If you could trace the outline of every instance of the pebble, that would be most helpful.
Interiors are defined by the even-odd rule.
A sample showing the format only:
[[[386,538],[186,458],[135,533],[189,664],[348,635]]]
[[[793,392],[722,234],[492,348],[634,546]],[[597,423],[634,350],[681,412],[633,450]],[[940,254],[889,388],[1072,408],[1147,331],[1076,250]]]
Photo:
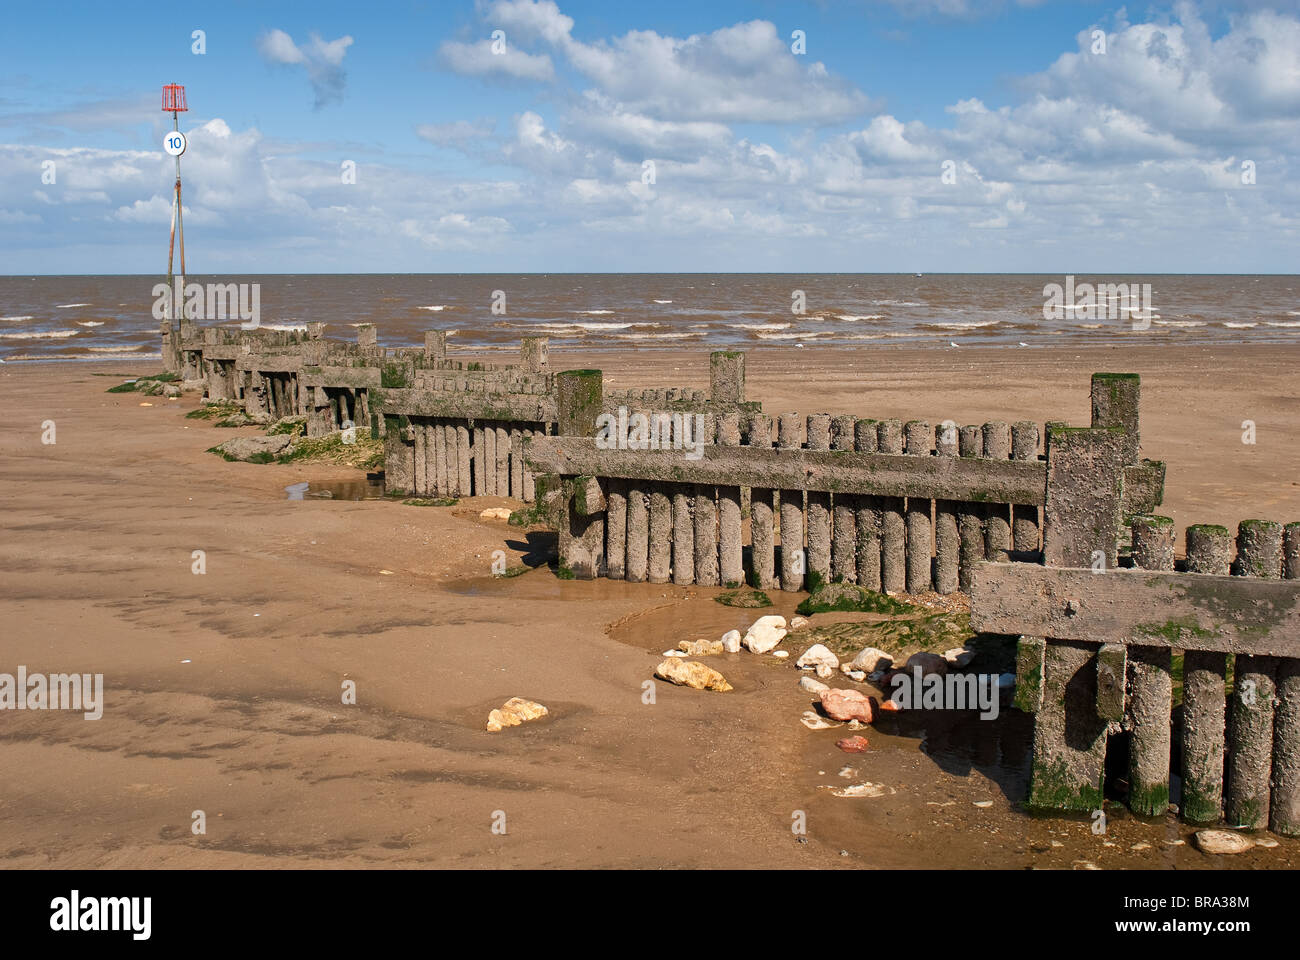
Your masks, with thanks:
[[[805,676],[800,678],[799,684],[800,688],[809,693],[818,694],[829,689],[828,685],[817,680],[809,676]]]
[[[772,656],[781,659],[787,658],[789,655],[789,651],[781,650],[772,651]]]
[[[992,807],[994,802],[991,800],[985,800],[981,801],[976,801],[972,804],[978,808],[988,808]]]
[[[841,750],[847,753],[861,753],[869,750],[869,743],[867,739],[859,734],[855,736],[844,738],[836,742],[836,746]]]

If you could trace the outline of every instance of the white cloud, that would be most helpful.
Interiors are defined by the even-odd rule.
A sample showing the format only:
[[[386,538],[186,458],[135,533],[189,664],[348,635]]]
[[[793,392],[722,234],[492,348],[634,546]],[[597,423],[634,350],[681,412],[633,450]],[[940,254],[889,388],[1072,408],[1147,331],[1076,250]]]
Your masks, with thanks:
[[[276,28],[268,31],[259,38],[257,46],[264,60],[273,65],[304,66],[313,90],[317,109],[332,102],[342,102],[347,76],[342,66],[347,50],[354,42],[352,36],[344,36],[328,42],[314,32],[310,34],[307,43],[299,47],[285,31]]]
[[[473,43],[450,42],[443,44],[439,51],[439,59],[445,67],[459,74],[487,77],[501,77],[542,82],[550,81],[555,76],[551,58],[545,54],[535,55],[522,51],[508,44],[498,53],[494,51],[491,39]]]

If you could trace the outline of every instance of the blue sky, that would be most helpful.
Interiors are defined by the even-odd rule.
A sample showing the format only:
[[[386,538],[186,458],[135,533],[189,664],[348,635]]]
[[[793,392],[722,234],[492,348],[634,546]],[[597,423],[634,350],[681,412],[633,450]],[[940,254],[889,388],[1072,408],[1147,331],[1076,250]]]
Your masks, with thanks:
[[[0,273],[156,272],[164,269],[173,166],[161,150],[160,85],[185,83],[191,109],[181,120],[192,144],[183,161],[190,272],[838,271],[1145,272],[1296,272],[1300,217],[1296,154],[1300,141],[1300,4],[1053,2],[1049,0],[934,0],[632,4],[483,0],[463,3],[190,3],[177,14],[155,4],[32,3],[8,8],[0,64]],[[356,164],[356,183],[343,183],[343,162]],[[203,30],[205,53],[193,53],[192,31]],[[805,53],[791,50],[793,31],[804,31]]]

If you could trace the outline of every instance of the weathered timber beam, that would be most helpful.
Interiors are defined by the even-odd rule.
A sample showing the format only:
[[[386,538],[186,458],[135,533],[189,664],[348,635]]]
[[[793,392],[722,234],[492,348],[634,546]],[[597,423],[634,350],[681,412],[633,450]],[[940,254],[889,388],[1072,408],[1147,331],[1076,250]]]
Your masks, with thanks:
[[[279,355],[251,354],[238,356],[235,361],[235,368],[240,371],[254,371],[262,373],[275,373],[298,372],[303,366],[307,364],[303,357],[292,355]]]
[[[410,389],[384,389],[382,401],[382,412],[391,415],[426,416],[459,419],[477,419],[507,421],[552,422],[557,419],[557,407],[553,397],[533,394],[497,394],[441,393]]]
[[[300,382],[305,386],[365,388],[376,389],[380,387],[381,379],[381,371],[377,366],[361,367],[318,366],[314,367],[303,367],[300,372]]]
[[[1134,645],[1300,658],[1300,583],[1253,578],[1124,569],[1095,573],[1090,569],[1045,567],[1032,564],[982,562],[975,567],[971,596],[973,629],[984,632],[1044,636],[1056,639],[1122,643]]]
[[[756,447],[704,446],[701,459],[687,460],[685,450],[638,450],[598,449],[594,438],[560,437],[530,438],[525,447],[525,461],[533,472],[717,485],[736,485],[772,489],[868,493],[881,496],[944,499],[972,502],[1043,504],[1046,466],[1040,462],[860,453],[846,450],[768,449]]]

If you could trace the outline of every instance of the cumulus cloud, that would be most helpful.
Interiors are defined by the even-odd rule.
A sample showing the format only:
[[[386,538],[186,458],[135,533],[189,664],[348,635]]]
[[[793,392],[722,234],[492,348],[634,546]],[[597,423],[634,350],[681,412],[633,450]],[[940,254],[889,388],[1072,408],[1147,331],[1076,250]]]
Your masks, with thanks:
[[[275,28],[266,32],[258,39],[257,47],[264,60],[271,65],[300,66],[305,69],[314,93],[316,110],[328,104],[342,101],[346,82],[346,74],[343,68],[343,61],[348,48],[353,44],[353,37],[346,35],[331,41],[326,41],[314,32],[310,34],[307,42],[299,47],[285,31]]]
[[[497,43],[490,39],[473,44],[450,42],[443,44],[439,51],[440,62],[448,69],[457,73],[474,76],[511,78],[516,80],[549,81],[554,77],[553,65],[549,56],[544,54],[536,55],[527,53],[507,44],[496,49]]]
[[[258,131],[214,120],[187,130],[192,144],[185,160],[187,224],[207,224],[188,244],[216,269],[222,256],[247,267],[249,255],[282,269],[554,269],[558,263],[592,269],[973,269],[1059,269],[1102,251],[1116,269],[1263,269],[1262,252],[1278,270],[1300,235],[1300,123],[1300,18],[1272,12],[1241,13],[1212,35],[1190,6],[1137,23],[1119,15],[1106,23],[1107,53],[1091,54],[1091,26],[1082,29],[1041,72],[1020,79],[1009,102],[993,103],[956,89],[945,113],[927,121],[870,106],[871,96],[791,53],[774,26],[757,20],[683,38],[646,30],[578,41],[574,21],[555,4],[508,0],[484,5],[476,30],[505,30],[507,47],[549,66],[462,71],[476,78],[509,77],[523,89],[493,93],[510,104],[495,120],[433,109],[414,133],[429,145],[463,151],[475,162],[454,172],[376,157],[361,161],[357,182],[341,184],[337,161],[303,145],[269,144]],[[160,152],[0,145],[0,211],[45,219],[41,228],[119,247],[135,238],[154,255],[164,244],[172,161]],[[265,41],[268,60],[304,69],[311,54],[287,37]],[[34,172],[50,157],[60,163],[58,184],[35,187]],[[632,254],[649,247],[679,258],[640,262]],[[34,229],[26,224],[0,234],[2,248]],[[1243,183],[1243,163],[1258,171],[1258,183]]]
[[[600,94],[623,105],[624,110],[668,122],[690,121],[788,123],[794,118],[809,125],[833,123],[861,113],[871,106],[870,98],[846,82],[831,75],[823,63],[795,55],[771,22],[756,20],[682,38],[662,35],[651,30],[634,30],[617,37],[586,44],[572,37],[573,22],[552,0],[499,0],[484,8],[484,25],[505,32],[506,54],[492,54],[490,40],[474,45],[447,43],[440,50],[441,61],[453,71],[476,76],[501,71],[520,78],[526,69],[537,72],[537,79],[551,79],[553,66],[548,53],[537,54],[535,65],[518,44],[542,45],[585,76]],[[521,58],[517,69],[506,66],[510,55]]]

